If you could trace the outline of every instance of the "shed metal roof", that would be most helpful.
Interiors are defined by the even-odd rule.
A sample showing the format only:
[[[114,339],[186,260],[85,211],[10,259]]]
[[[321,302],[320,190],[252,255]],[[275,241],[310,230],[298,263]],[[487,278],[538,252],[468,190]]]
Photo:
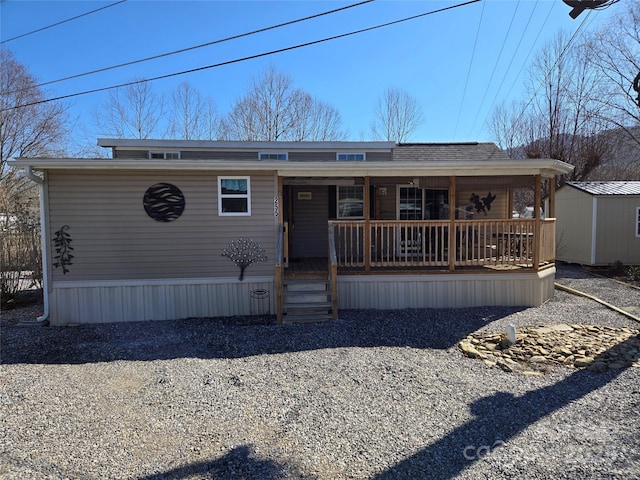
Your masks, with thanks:
[[[568,185],[592,195],[640,195],[640,181],[595,181],[591,182],[567,182]]]

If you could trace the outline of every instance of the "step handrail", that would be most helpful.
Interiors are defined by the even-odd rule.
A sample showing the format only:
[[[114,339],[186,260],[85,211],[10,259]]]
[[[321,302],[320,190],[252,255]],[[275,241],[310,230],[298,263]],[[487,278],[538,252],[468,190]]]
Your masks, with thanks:
[[[335,229],[333,224],[329,221],[328,228],[329,268],[329,276],[333,319],[337,319],[338,313],[338,298],[337,275],[337,268],[338,264],[337,257],[337,253],[335,243]]]

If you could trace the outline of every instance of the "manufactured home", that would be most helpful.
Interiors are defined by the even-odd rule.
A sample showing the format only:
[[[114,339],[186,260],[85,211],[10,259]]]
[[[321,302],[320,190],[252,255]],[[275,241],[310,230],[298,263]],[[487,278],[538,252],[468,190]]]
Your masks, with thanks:
[[[553,208],[555,176],[571,172],[571,165],[552,159],[512,160],[492,143],[400,144],[385,142],[248,142],[99,139],[99,145],[111,150],[111,158],[22,158],[14,161],[40,186],[43,230],[46,317],[53,324],[157,320],[251,314],[256,291],[266,301],[268,312],[282,322],[334,319],[342,309],[448,308],[490,305],[537,306],[553,296],[555,271],[555,220],[552,207],[546,218],[512,218],[514,188],[529,188],[539,205],[544,183],[549,183]],[[237,260],[242,255],[254,256],[241,278]]]
[[[595,181],[593,182],[568,182],[557,191],[556,202],[557,230],[557,258],[563,261],[594,266],[605,266],[619,261],[626,265],[640,265],[640,181]]]

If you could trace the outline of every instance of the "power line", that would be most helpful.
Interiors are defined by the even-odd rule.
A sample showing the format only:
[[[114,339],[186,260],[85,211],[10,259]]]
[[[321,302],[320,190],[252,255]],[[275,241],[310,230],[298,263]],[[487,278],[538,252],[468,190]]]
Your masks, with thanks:
[[[72,17],[38,29],[13,37],[6,40],[0,41],[0,44],[2,44],[33,34],[40,32],[47,29],[52,28],[71,21],[100,11],[117,5],[125,2],[128,0],[119,0],[119,1],[79,15]]]
[[[482,0],[469,0],[469,1],[416,15],[350,32],[296,45],[227,61],[196,68],[168,74],[146,79],[137,80],[116,85],[88,90],[19,105],[0,110],[2,112],[50,102],[108,90],[118,88],[164,79],[228,65],[297,49],[363,33],[413,20],[438,13],[469,5]]]
[[[523,40],[532,18],[540,0],[537,0],[531,12],[528,20],[516,47],[510,60],[501,82],[492,101],[491,106],[487,111],[491,112],[495,104],[509,72],[522,43]],[[540,28],[534,44],[539,36],[548,18],[550,13],[556,3],[552,1],[549,11],[541,28]],[[525,60],[512,85],[512,89],[520,74],[520,73],[526,62]],[[510,94],[511,89],[509,91]]]
[[[61,82],[111,70],[173,55],[237,39],[298,23],[334,13],[373,2],[375,0],[365,0],[358,3],[293,20],[267,27],[236,35],[193,46],[140,59],[119,64],[69,76],[62,78],[41,83],[28,88],[37,88]]]
[[[464,104],[467,89],[474,58],[481,27],[486,3],[483,3],[483,7],[481,13],[475,38],[468,70],[467,75],[464,86],[463,93],[457,118],[453,136],[455,141],[458,126]]]
[[[517,2],[508,28],[504,38],[498,55],[488,82],[483,94],[480,105],[477,109],[470,131],[470,137],[474,129],[480,112],[484,104],[489,88],[491,85],[496,71],[506,44],[518,11],[519,5],[520,7],[520,2]]]
[[[511,130],[515,129],[517,124],[521,119],[538,94],[538,93],[545,83],[547,78],[551,75],[558,64],[560,62],[580,31],[587,21],[592,12],[591,8],[588,13],[569,40],[550,69],[546,72],[545,77],[533,94],[531,98],[523,108],[521,112],[512,124]]]

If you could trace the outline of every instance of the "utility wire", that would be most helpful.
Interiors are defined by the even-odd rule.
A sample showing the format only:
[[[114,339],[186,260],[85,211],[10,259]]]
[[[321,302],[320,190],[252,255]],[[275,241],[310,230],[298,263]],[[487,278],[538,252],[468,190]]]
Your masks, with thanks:
[[[227,61],[196,68],[154,77],[153,78],[137,80],[117,85],[113,85],[74,93],[19,105],[0,110],[2,112],[74,97],[148,82],[182,75],[237,63],[297,49],[355,35],[366,32],[398,24],[461,7],[476,3],[482,0],[469,0],[469,1],[397,20],[361,29],[354,31],[325,38],[292,46]]]
[[[61,82],[115,69],[165,57],[205,47],[230,41],[290,25],[309,20],[373,2],[375,0],[365,0],[360,2],[309,16],[262,28],[248,32],[185,48],[144,58],[123,63],[86,72],[69,76],[62,78],[41,83],[28,88],[37,88]]]
[[[540,36],[547,22],[556,3],[552,3],[550,8],[545,19],[536,36],[527,55],[523,61],[521,66],[510,87],[505,96],[505,98],[508,98],[525,66],[528,60],[532,53],[534,48],[537,43]]]
[[[119,1],[79,15],[58,22],[23,34],[10,38],[6,40],[0,41],[0,44],[2,44],[33,34],[40,32],[47,29],[52,28],[71,21],[100,11],[117,5],[125,2],[128,0],[119,0]]]
[[[523,40],[526,32],[528,28],[531,23],[531,20],[540,0],[536,0],[536,1],[528,19],[519,41],[515,49],[504,74],[501,82],[492,101],[491,106],[488,110],[490,112],[492,111],[502,88],[515,58],[519,50]],[[549,12],[550,13],[556,3],[552,2]],[[525,62],[523,62],[522,66],[520,72],[524,66]],[[542,26],[539,31],[538,36],[542,30]],[[546,18],[543,25],[546,24]],[[547,18],[548,20],[549,15],[548,13]],[[518,77],[520,73],[519,71]]]
[[[474,58],[479,36],[485,9],[486,3],[483,3],[483,5],[475,38],[466,78],[464,86],[463,93],[455,126],[454,131],[453,138],[455,141],[458,126],[464,104],[466,93],[471,72]]]
[[[552,66],[546,74],[544,79],[540,83],[538,87],[533,94],[531,98],[523,108],[519,115],[512,124],[511,134],[516,127],[516,126],[523,116],[528,108],[533,102],[540,90],[546,82],[547,78],[551,75],[558,64],[562,59],[569,48],[589,18],[593,10],[591,8],[586,16],[576,30],[565,46]]]
[[[480,112],[484,104],[489,88],[491,85],[496,71],[506,44],[512,27],[517,14],[518,9],[520,5],[520,2],[517,2],[508,28],[503,40],[501,47],[488,82],[483,94],[480,105],[477,109],[470,131],[470,137],[474,129]]]

